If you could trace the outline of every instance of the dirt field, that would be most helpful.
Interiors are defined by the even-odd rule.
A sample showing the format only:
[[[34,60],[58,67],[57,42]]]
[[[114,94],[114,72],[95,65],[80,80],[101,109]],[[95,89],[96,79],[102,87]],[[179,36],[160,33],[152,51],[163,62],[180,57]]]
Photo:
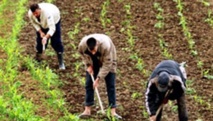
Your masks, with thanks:
[[[85,73],[82,65],[79,70],[75,65],[81,63],[81,59],[75,56],[77,53],[77,49],[73,45],[78,46],[79,42],[83,36],[93,33],[104,33],[109,35],[112,39],[117,49],[118,61],[118,68],[116,88],[117,90],[117,102],[118,106],[117,111],[126,121],[142,121],[147,120],[145,113],[146,111],[144,102],[144,98],[146,83],[149,75],[145,75],[135,67],[136,61],[129,57],[135,53],[144,61],[145,69],[149,74],[158,63],[166,58],[162,55],[158,40],[158,35],[161,34],[167,44],[168,50],[176,61],[181,62],[185,61],[187,65],[186,69],[188,74],[188,79],[193,83],[187,86],[196,90],[196,92],[192,94],[187,94],[186,99],[189,116],[189,121],[195,121],[200,118],[204,121],[209,121],[213,120],[213,100],[212,98],[213,94],[212,89],[213,85],[212,80],[201,77],[201,70],[197,65],[199,60],[204,61],[203,69],[209,69],[209,74],[213,75],[213,34],[213,30],[208,23],[205,22],[210,7],[206,7],[198,0],[183,0],[184,6],[183,13],[186,18],[188,27],[192,37],[195,42],[195,48],[198,52],[198,56],[192,56],[186,37],[185,37],[180,24],[180,18],[178,15],[177,3],[171,0],[170,1],[156,0],[121,0],[122,2],[118,0],[110,0],[110,4],[107,8],[106,18],[110,19],[112,23],[107,23],[105,29],[102,25],[100,19],[100,15],[104,1],[102,0],[56,0],[55,4],[60,8],[61,12],[62,34],[65,50],[65,59],[66,71],[58,71],[58,62],[54,53],[49,44],[48,50],[50,49],[46,60],[49,65],[59,76],[64,85],[61,89],[65,92],[65,98],[70,112],[74,114],[80,114],[83,110],[84,95],[85,95],[84,85],[81,80],[85,77]],[[24,28],[21,32],[19,41],[24,50],[23,54],[32,56],[33,59],[35,52],[35,31],[31,24],[30,24],[26,14],[26,20],[27,22]],[[157,21],[156,16],[158,12],[152,5],[157,2],[158,2],[164,10],[163,14],[164,20],[164,29],[156,29],[154,26]],[[127,41],[129,36],[125,33],[127,29],[124,23],[125,20],[130,20],[130,24],[134,27],[131,30],[135,41],[135,45],[131,51],[128,51],[129,45]],[[178,121],[177,112],[173,111],[170,105],[167,105],[163,114],[164,121]],[[101,82],[99,90],[105,108],[108,105],[104,82]],[[101,109],[99,109],[97,100],[97,104],[93,108],[93,120],[101,120],[104,119],[95,112]],[[74,30],[77,23],[79,23],[78,30],[80,31],[74,35],[74,39],[70,38],[68,33]],[[125,5],[131,5],[131,13],[130,18],[126,17]],[[204,102],[197,101],[196,95],[197,96],[201,97]],[[85,18],[89,18],[88,22]]]

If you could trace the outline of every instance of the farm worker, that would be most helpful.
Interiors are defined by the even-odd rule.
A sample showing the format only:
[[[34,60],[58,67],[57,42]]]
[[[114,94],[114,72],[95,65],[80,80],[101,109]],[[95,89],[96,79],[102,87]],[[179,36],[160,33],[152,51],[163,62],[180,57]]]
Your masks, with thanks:
[[[36,43],[36,51],[37,49],[36,56],[36,60],[40,62],[41,60],[42,52],[44,51],[43,48],[44,47],[46,48],[48,44],[48,40],[51,39],[51,45],[56,52],[57,54],[59,65],[59,69],[65,70],[65,66],[63,60],[63,55],[64,49],[61,38],[61,23],[60,12],[58,8],[54,5],[49,3],[40,3],[38,4],[34,4],[30,5],[30,8],[28,12],[28,16],[33,26],[36,30],[36,36],[37,34]]]
[[[150,116],[150,121],[160,121],[161,119],[162,112],[162,108],[159,107],[163,105],[164,104],[166,104],[168,100],[177,100],[179,121],[188,121],[188,116],[185,101],[185,94],[186,84],[185,84],[187,76],[186,75],[185,69],[183,66],[185,65],[182,63],[180,64],[175,61],[171,60],[165,60],[161,62],[155,67],[155,68],[150,77],[147,85],[147,89],[145,95],[145,100],[146,106],[148,113]],[[156,113],[159,111],[158,115]]]
[[[78,49],[79,52],[82,58],[86,71],[86,83],[85,87],[86,91],[85,102],[85,109],[83,113],[78,116],[81,118],[89,117],[91,114],[91,107],[94,103],[94,89],[98,87],[99,82],[105,80],[107,91],[109,106],[111,109],[111,116],[117,119],[122,119],[122,117],[117,114],[116,111],[116,94],[115,83],[117,63],[117,58],[116,49],[110,37],[104,34],[90,34],[90,35],[83,37],[79,44]],[[90,74],[92,74],[93,75],[95,79],[94,84],[91,78]]]

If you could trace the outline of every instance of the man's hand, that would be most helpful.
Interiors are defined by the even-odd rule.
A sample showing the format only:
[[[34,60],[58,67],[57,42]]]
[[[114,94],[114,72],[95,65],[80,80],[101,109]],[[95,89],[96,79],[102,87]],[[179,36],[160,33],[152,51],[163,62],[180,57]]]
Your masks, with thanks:
[[[41,31],[43,30],[39,30],[40,36],[42,38],[44,38],[45,37],[45,33],[43,32]]]
[[[88,66],[87,71],[90,75],[93,74],[93,70],[92,66]]]
[[[98,77],[93,84],[93,87],[94,89],[98,87],[99,79],[99,77]]]
[[[151,121],[156,121],[156,116],[154,115],[149,118],[150,120]]]
[[[42,45],[45,45],[47,42],[47,37],[43,37],[42,41]]]

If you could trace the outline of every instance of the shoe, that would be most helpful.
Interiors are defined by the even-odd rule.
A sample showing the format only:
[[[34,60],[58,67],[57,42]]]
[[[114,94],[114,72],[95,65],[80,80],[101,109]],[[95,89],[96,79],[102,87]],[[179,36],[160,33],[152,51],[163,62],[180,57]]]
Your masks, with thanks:
[[[122,120],[122,117],[120,115],[116,114],[113,116],[115,119]]]
[[[80,119],[86,119],[90,118],[91,115],[87,114],[83,114],[83,113],[78,116]]]
[[[60,66],[59,64],[59,70],[65,70],[65,66],[63,62]]]
[[[42,60],[42,54],[37,52],[35,56],[35,59],[37,62],[41,62]]]
[[[63,60],[63,53],[57,53],[58,60],[59,64],[59,69],[61,70],[65,70],[65,66]]]

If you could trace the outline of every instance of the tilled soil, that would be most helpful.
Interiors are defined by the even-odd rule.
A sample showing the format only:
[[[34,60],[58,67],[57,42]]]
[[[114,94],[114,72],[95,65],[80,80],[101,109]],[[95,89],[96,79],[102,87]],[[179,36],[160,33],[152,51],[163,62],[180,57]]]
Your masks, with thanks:
[[[204,21],[207,17],[209,7],[205,7],[199,0],[183,0],[184,10],[183,8],[183,13],[186,18],[188,27],[193,39],[195,42],[195,48],[198,52],[198,56],[193,56],[190,52],[189,45],[180,25],[180,18],[178,15],[177,3],[173,1],[154,0],[144,1],[121,0],[121,3],[117,0],[110,0],[110,5],[106,8],[107,12],[105,17],[111,20],[111,22],[106,24],[105,28],[101,25],[100,15],[104,1],[98,0],[59,0],[54,3],[58,6],[61,11],[62,36],[65,49],[64,57],[65,59],[66,71],[58,71],[58,64],[56,55],[47,55],[47,61],[49,65],[59,76],[64,85],[61,89],[65,92],[64,98],[65,97],[69,111],[74,114],[79,114],[84,110],[83,106],[85,91],[82,81],[84,79],[85,73],[83,65],[77,70],[76,64],[81,63],[81,59],[77,56],[77,46],[83,36],[93,33],[104,33],[109,35],[112,39],[117,49],[118,61],[118,68],[116,84],[117,94],[117,102],[118,106],[117,111],[123,118],[123,120],[129,121],[132,120],[136,121],[149,120],[145,115],[146,111],[144,100],[145,89],[148,76],[136,68],[137,61],[130,58],[135,52],[143,61],[145,69],[149,74],[160,61],[166,59],[162,54],[162,51],[159,45],[159,33],[163,37],[170,54],[172,54],[174,60],[181,62],[185,61],[187,65],[186,69],[188,74],[188,79],[193,83],[188,87],[195,89],[197,93],[190,95],[186,95],[186,99],[190,121],[194,121],[200,118],[204,121],[211,121],[213,118],[213,110],[211,106],[209,110],[205,103],[201,103],[195,99],[196,94],[212,106],[213,102],[212,98],[213,94],[212,89],[213,84],[212,81],[202,77],[201,70],[197,65],[200,60],[204,63],[203,68],[208,69],[210,74],[213,74],[213,51],[212,47],[213,41],[212,28]],[[35,43],[35,32],[26,15],[25,18],[27,22],[21,33],[19,41],[24,50],[23,54],[32,56],[33,59],[35,52]],[[158,12],[153,6],[154,2],[158,2],[164,10],[162,14],[164,18],[164,29],[156,29],[154,26],[157,21],[156,16]],[[163,114],[163,119],[166,121],[178,121],[177,113],[172,110],[170,105],[167,105]],[[127,27],[125,23],[129,19],[133,38],[134,36],[135,45],[132,50],[128,49],[130,46],[128,42]],[[107,99],[104,82],[100,82],[99,92],[105,108],[107,108]],[[104,118],[96,113],[100,109],[96,100],[97,104],[93,108],[93,120],[101,120]],[[74,38],[70,38],[70,32],[74,30],[77,24],[79,24],[78,28],[79,32],[74,35]],[[131,5],[131,14],[127,15],[125,8],[129,5]],[[53,52],[49,44],[48,50]]]

